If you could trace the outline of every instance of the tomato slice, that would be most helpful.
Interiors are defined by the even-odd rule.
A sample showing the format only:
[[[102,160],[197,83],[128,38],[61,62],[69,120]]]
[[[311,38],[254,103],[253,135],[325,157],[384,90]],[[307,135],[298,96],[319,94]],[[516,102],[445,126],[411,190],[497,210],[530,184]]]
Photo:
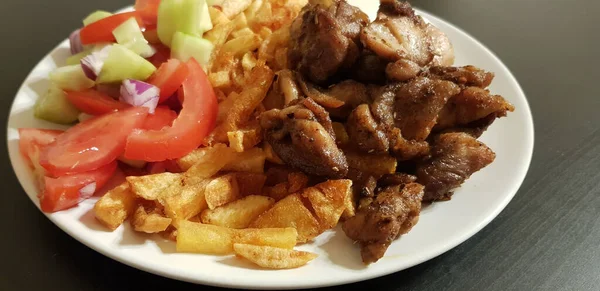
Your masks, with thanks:
[[[79,190],[92,183],[95,183],[95,191],[99,189],[111,178],[117,167],[117,162],[113,162],[94,170],[77,174],[63,176],[56,178],[44,177],[44,189],[40,196],[40,205],[43,212],[54,212],[66,209],[75,206],[80,202],[92,196],[95,193],[83,193]]]
[[[145,130],[160,130],[166,127],[170,127],[173,123],[173,122],[177,117],[177,113],[165,106],[158,106],[155,110],[154,114],[148,114],[141,128]]]
[[[134,11],[132,12],[127,12],[113,15],[102,19],[92,23],[84,27],[80,31],[80,38],[83,45],[87,45],[92,44],[106,42],[115,42],[116,40],[113,34],[113,30],[126,21],[132,17],[135,17],[140,27],[144,27],[144,23],[138,12]]]
[[[163,63],[150,79],[150,80],[147,82],[156,86],[160,89],[160,95],[159,104],[165,101],[177,91],[187,77],[189,73],[188,66],[180,61],[176,59],[171,59],[164,63]]]
[[[53,142],[61,134],[65,132],[61,130],[35,129],[37,128],[18,128],[19,136],[19,147],[20,153],[30,167],[34,167],[31,158],[31,157],[38,149],[37,148],[45,146]]]
[[[124,110],[93,118],[80,123],[69,129],[52,143],[43,149],[40,155],[40,163],[48,172],[49,176],[56,177],[69,174],[80,173],[93,170],[108,164],[113,161],[123,153],[127,138],[135,128],[139,128],[143,123],[148,113],[148,109],[144,107],[132,107]]]
[[[170,56],[171,52],[169,48],[161,44],[156,44],[152,46],[155,48],[156,52],[154,55],[146,59],[149,61],[156,67],[159,68],[161,67],[163,63],[167,62],[170,58]]]
[[[155,25],[157,22],[158,10],[161,0],[136,0],[134,7],[135,10],[139,12],[141,17],[146,25]]]
[[[141,160],[152,162],[179,158],[199,147],[208,133],[214,128],[218,109],[216,96],[210,83],[205,73],[199,64],[192,58],[187,63],[189,73],[188,77],[183,83],[183,91],[185,97],[181,112],[171,127],[165,128],[159,131],[155,130],[136,130],[128,137],[124,155],[126,159]]]
[[[158,36],[157,29],[152,29],[146,28],[146,29],[143,33],[144,38],[148,41],[148,43],[156,45],[161,43],[161,42]]]
[[[99,91],[93,89],[89,89],[84,91],[65,91],[68,100],[79,110],[88,114],[95,115],[100,115],[123,109],[130,107],[130,105],[126,103],[118,101],[109,96],[99,92]]]

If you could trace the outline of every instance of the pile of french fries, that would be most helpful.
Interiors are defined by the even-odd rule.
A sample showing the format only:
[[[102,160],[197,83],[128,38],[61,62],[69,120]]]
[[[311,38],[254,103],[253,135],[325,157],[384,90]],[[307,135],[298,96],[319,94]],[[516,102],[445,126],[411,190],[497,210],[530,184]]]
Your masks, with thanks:
[[[309,242],[323,232],[336,226],[341,218],[354,216],[355,203],[352,199],[351,180],[331,180],[315,184],[304,174],[282,166],[265,168],[266,160],[275,165],[283,163],[265,142],[257,118],[264,109],[262,103],[269,90],[276,72],[287,67],[287,43],[289,39],[289,26],[307,0],[224,0],[220,5],[209,8],[214,27],[203,36],[215,44],[212,60],[206,71],[219,100],[219,111],[216,128],[205,141],[204,146],[177,160],[181,173],[166,172],[152,175],[127,177],[126,181],[100,198],[94,208],[96,218],[112,231],[128,220],[135,231],[161,234],[176,241],[177,251],[182,252],[223,255],[235,254],[265,268],[280,269],[301,267],[318,256],[313,253],[295,250],[296,244]]]

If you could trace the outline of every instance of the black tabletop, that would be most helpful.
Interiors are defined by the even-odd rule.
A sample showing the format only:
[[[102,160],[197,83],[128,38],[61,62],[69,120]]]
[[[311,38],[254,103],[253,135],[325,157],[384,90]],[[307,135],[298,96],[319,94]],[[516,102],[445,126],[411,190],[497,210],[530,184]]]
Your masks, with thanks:
[[[600,99],[600,32],[600,2],[589,0],[413,0],[414,5],[452,22],[480,40],[495,52],[513,72],[527,94],[535,120],[535,151],[529,173],[517,195],[502,213],[479,233],[449,252],[413,268],[377,279],[330,289],[432,290],[600,290]],[[196,290],[213,288],[179,282],[142,272],[105,257],[79,243],[57,228],[37,210],[23,191],[11,169],[5,143],[0,143],[2,180],[2,198],[0,202],[0,290],[107,290],[168,288],[172,290]],[[0,112],[5,118],[18,87],[34,65],[75,27],[80,25],[81,17],[95,9],[114,10],[134,2],[126,0],[82,1],[76,0],[11,0],[0,2],[0,27],[2,64],[0,68]]]

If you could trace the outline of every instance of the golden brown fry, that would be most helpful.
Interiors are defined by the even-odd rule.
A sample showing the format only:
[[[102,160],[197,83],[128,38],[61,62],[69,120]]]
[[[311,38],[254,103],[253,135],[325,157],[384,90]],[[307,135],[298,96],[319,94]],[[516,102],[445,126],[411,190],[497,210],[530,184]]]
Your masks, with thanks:
[[[131,176],[126,178],[127,182],[129,182],[131,189],[135,195],[146,200],[155,200],[159,198],[162,192],[166,189],[172,184],[182,179],[182,174],[177,174],[166,172],[158,174],[142,176]]]
[[[241,14],[243,15],[242,11],[246,10],[250,5],[252,1],[253,0],[224,0],[220,5],[222,10],[225,15],[231,19],[232,18],[237,15]]]
[[[345,220],[350,218],[356,215],[356,204],[355,197],[353,192],[350,192],[347,196],[345,202],[344,201],[345,208],[342,214],[341,219],[341,220]]]
[[[310,211],[306,207],[302,201],[299,194],[294,194],[286,197],[278,202],[269,210],[262,214],[254,221],[250,225],[250,227],[257,228],[272,228],[295,227],[298,232],[298,242],[302,243],[311,240],[320,233],[320,227],[319,223]]]
[[[244,28],[243,28],[233,32],[232,33],[231,35],[233,39],[241,37],[241,36],[245,36],[254,35],[254,33],[250,28],[246,27]],[[250,52],[252,51],[247,51]]]
[[[159,203],[164,206],[165,215],[173,219],[173,223],[176,227],[180,221],[189,219],[199,214],[203,210],[207,208],[207,203],[205,199],[205,190],[207,181],[203,181],[196,183],[185,184],[185,180],[183,183],[175,183],[163,192],[162,197],[158,199]]]
[[[222,46],[220,53],[230,53],[238,57],[242,57],[246,52],[255,50],[260,46],[261,40],[259,36],[253,33],[252,34],[239,36],[228,41]]]
[[[264,173],[240,172],[235,173],[238,184],[240,191],[240,196],[256,195],[261,194],[267,178]]]
[[[309,180],[308,176],[301,172],[291,172],[293,173],[288,174],[288,193],[292,194],[297,192],[307,187]]]
[[[128,182],[125,182],[109,191],[95,203],[94,208],[95,217],[103,224],[112,230],[114,230],[120,226],[129,216],[131,216],[135,208],[135,196],[131,190]]]
[[[251,229],[252,228],[236,230],[233,241],[235,243],[250,244],[255,245],[276,247],[286,249],[291,249],[296,245],[297,237],[297,229],[290,227],[288,228],[273,228]]]
[[[137,209],[134,212],[131,220],[131,224],[135,231],[149,233],[158,233],[166,230],[170,225],[173,219],[164,217],[159,209],[151,206],[143,205],[138,205]]]
[[[252,125],[239,129],[235,131],[231,131],[227,133],[228,138],[230,147],[237,152],[242,152],[248,150],[252,148],[262,141],[262,134],[260,125],[257,123],[253,123]]]
[[[225,88],[229,86],[231,86],[232,81],[231,80],[229,72],[225,71],[220,71],[218,72],[210,73],[208,76],[209,80],[211,84],[214,88]]]
[[[193,151],[187,155],[177,160],[177,163],[182,170],[186,171],[194,165],[197,164],[205,164],[209,163],[214,156],[224,155],[228,155],[233,152],[226,145],[222,144],[217,144],[211,147],[205,147],[197,149]]]
[[[232,246],[236,254],[250,261],[263,268],[276,269],[287,269],[296,268],[305,265],[318,256],[317,254],[303,251],[292,250],[265,246],[259,246],[248,244],[239,244],[236,243]]]
[[[306,189],[302,192],[302,196],[308,199],[321,226],[321,232],[335,227],[346,207],[345,203],[347,198],[351,192],[352,180],[330,180]]]
[[[258,61],[255,56],[253,52],[247,52],[242,58],[242,66],[245,72],[246,72],[250,73],[253,68],[258,64]]]
[[[203,34],[203,38],[210,41],[214,46],[213,55],[213,59],[218,56],[221,48],[226,42],[230,35],[234,31],[236,24],[232,21],[230,22],[217,24],[210,30]]]
[[[256,14],[261,7],[263,3],[263,0],[254,0],[247,8],[244,12],[247,21],[252,22],[254,19]]]
[[[265,154],[266,158],[266,160],[272,163],[283,165],[284,163],[277,155],[274,151],[272,147],[268,142],[264,142],[263,145],[263,150]]]
[[[387,154],[381,155],[370,155],[358,154],[351,152],[346,152],[346,156],[351,173],[354,170],[375,177],[376,179],[386,174],[391,174],[395,173],[396,169],[397,163],[396,159]]]
[[[280,29],[275,31],[266,38],[262,43],[258,51],[258,58],[266,61],[270,66],[275,56],[275,53],[278,48],[287,47],[290,37],[289,26],[285,26]]]
[[[226,171],[247,172],[262,173],[264,172],[265,154],[261,148],[252,148],[252,149],[245,151],[241,153],[235,153],[233,159],[222,170]]]
[[[222,176],[214,178],[206,185],[205,194],[205,198],[209,209],[214,209],[220,206],[224,205],[228,203],[236,200],[240,198],[240,192],[235,174],[227,174]]]
[[[224,205],[213,210],[208,209],[202,212],[201,217],[202,223],[209,224],[238,229],[245,228],[261,214],[269,209],[275,202],[273,199],[265,196],[251,195]]]
[[[227,23],[230,21],[228,17],[220,10],[212,6],[209,6],[208,9],[213,27],[223,24]]]
[[[232,22],[234,25],[234,29],[235,31],[243,29],[247,27],[248,27],[248,22],[245,14],[244,13],[240,13],[235,16],[235,18],[233,18]]]
[[[286,197],[290,194],[288,191],[289,186],[287,182],[283,182],[275,185],[274,186],[265,188],[265,194],[277,201],[281,200]]]

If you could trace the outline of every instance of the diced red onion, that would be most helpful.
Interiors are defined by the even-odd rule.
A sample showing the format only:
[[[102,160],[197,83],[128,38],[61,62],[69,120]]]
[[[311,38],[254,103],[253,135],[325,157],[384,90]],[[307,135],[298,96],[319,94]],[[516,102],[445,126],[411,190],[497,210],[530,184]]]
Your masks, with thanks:
[[[73,55],[82,52],[84,49],[83,45],[80,38],[80,29],[78,29],[71,33],[69,37],[70,47],[71,52]]]
[[[110,50],[113,46],[106,46],[100,50],[96,51],[85,57],[81,59],[80,63],[85,74],[88,78],[95,81],[103,66],[105,61],[108,57]]]
[[[93,182],[85,186],[79,190],[80,198],[80,200],[83,200],[92,197],[96,190],[96,182]]]
[[[138,80],[128,79],[124,80],[121,86],[121,94],[120,101],[130,104],[134,106],[142,107],[146,107],[149,109],[149,113],[153,114],[158,104],[159,99],[160,95],[160,91],[158,87],[152,85]]]

